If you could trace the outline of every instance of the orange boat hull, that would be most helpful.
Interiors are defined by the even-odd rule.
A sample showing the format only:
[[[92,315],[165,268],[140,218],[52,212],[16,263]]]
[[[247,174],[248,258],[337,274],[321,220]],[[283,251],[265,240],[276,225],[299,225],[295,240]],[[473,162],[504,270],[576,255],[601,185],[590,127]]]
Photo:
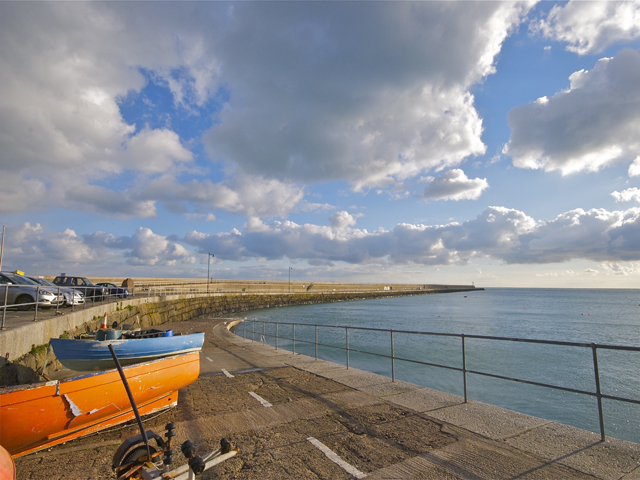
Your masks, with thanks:
[[[0,444],[15,458],[113,426],[135,418],[130,402],[118,371],[115,369],[60,381],[55,381],[14,388],[0,394]],[[199,353],[195,352],[140,364],[131,365],[123,368],[140,415],[150,414],[177,404],[178,390],[192,383],[198,378],[200,365]]]

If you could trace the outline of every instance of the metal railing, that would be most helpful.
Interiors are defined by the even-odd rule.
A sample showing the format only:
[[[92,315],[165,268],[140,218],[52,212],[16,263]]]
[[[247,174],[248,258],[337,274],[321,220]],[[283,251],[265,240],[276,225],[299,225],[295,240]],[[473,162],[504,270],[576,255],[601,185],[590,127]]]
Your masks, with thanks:
[[[385,358],[391,362],[391,379],[395,382],[395,361],[405,362],[460,372],[462,376],[464,403],[468,402],[467,374],[469,374],[509,381],[594,397],[597,401],[598,418],[601,440],[605,441],[605,427],[602,400],[604,399],[640,405],[640,400],[631,399],[602,393],[598,360],[598,350],[608,350],[634,352],[640,352],[640,347],[557,341],[489,336],[399,330],[346,326],[307,324],[299,324],[288,322],[274,322],[250,319],[246,319],[235,328],[241,327],[244,339],[250,334],[253,342],[257,333],[262,343],[268,338],[275,338],[275,348],[278,349],[278,339],[291,341],[292,351],[295,355],[296,342],[315,346],[315,359],[318,360],[318,346],[345,351],[346,368],[349,369],[350,352]],[[469,339],[484,340],[585,348],[590,350],[595,384],[595,391],[567,387],[502,375],[468,368],[465,341]],[[460,342],[461,367],[440,364],[395,356],[394,334],[458,338]],[[349,343],[349,330],[354,331],[366,331],[389,335],[389,354],[350,348]],[[318,343],[318,328],[340,330],[344,330],[344,346]],[[296,326],[304,328],[313,328],[315,333],[313,341],[296,338]],[[279,337],[279,326],[291,326],[292,337]],[[274,325],[275,335],[269,334],[266,329],[266,325]],[[256,331],[256,324],[262,326]]]
[[[33,309],[33,321],[37,320],[43,309],[52,310],[55,306],[55,314],[60,313],[60,309],[66,307],[70,307],[72,312],[77,308],[85,308],[99,304],[102,304],[121,299],[121,295],[116,294],[112,295],[108,293],[91,295],[87,296],[87,293],[94,293],[97,287],[85,286],[66,287],[60,286],[56,287],[50,286],[31,286],[16,284],[0,285],[0,308],[2,311],[2,320],[0,329],[5,331],[5,328],[7,310],[24,310],[28,311]],[[41,300],[41,295],[46,292],[55,292],[55,298],[53,302]],[[21,292],[14,295],[10,295],[10,289],[16,289]],[[69,291],[70,301],[68,306],[65,291]],[[29,297],[30,301],[17,301],[22,297],[23,300]],[[80,292],[83,296],[77,297],[76,292]],[[38,300],[34,300],[34,294]]]

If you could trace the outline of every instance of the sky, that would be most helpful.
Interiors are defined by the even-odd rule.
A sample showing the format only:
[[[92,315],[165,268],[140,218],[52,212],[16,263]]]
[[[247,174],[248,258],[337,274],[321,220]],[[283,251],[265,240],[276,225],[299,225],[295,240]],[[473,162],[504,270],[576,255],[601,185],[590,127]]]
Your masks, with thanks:
[[[5,227],[2,270],[18,269],[34,275],[58,275],[208,278],[279,280],[440,284],[472,284],[484,287],[638,288],[640,277],[640,2],[571,2],[302,1],[176,2],[0,2],[0,221]]]

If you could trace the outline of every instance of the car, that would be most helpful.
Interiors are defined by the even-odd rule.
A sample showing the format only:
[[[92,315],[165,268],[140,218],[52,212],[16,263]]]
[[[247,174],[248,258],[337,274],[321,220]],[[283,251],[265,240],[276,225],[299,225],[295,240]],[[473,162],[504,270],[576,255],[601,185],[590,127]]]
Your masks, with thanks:
[[[15,273],[5,272],[0,272],[0,302],[4,305],[16,305],[19,310],[28,310],[34,308],[37,299],[38,307],[50,308],[64,303],[64,296],[58,293],[56,288],[43,286],[21,275]]]
[[[25,277],[41,285],[46,286],[52,287],[59,291],[63,295],[65,300],[64,305],[66,306],[81,305],[85,303],[84,294],[80,290],[66,287],[61,287],[46,279],[42,277],[30,276]]]
[[[108,289],[108,295],[112,297],[126,298],[130,295],[129,291],[125,288],[116,286],[114,283],[102,282],[97,284],[97,285],[105,287]]]
[[[62,286],[76,289],[83,292],[85,299],[91,298],[94,301],[101,301],[107,294],[107,288],[93,284],[88,278],[79,276],[67,276],[63,274],[54,278],[53,283],[58,286]]]

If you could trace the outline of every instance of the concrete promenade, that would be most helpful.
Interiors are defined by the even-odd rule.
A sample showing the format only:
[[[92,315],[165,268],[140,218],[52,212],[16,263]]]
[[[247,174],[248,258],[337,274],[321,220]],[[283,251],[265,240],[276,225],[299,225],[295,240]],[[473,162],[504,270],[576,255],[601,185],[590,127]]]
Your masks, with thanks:
[[[215,448],[221,437],[227,437],[241,450],[238,456],[204,473],[201,479],[407,479],[607,479],[640,480],[640,445],[614,439],[602,443],[596,434],[476,402],[463,403],[462,398],[336,364],[281,350],[233,335],[227,328],[232,319],[201,318],[162,326],[178,333],[205,332],[200,379],[180,392],[178,407],[144,424],[161,434],[166,422],[177,423],[177,441],[192,439],[201,454]],[[110,459],[120,442],[138,431],[133,425],[71,442],[15,460],[20,478],[110,478]]]

